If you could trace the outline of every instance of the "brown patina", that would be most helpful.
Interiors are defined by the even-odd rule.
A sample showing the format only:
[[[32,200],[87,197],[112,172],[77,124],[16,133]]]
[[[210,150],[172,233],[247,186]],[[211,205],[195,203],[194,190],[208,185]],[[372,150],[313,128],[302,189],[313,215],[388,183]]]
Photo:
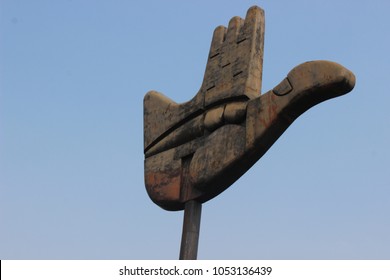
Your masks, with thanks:
[[[235,17],[231,19],[227,28],[220,26],[215,29],[212,40],[203,82],[198,92],[193,99],[185,103],[179,104],[155,91],[148,92],[144,99],[144,129],[145,181],[146,189],[153,202],[167,210],[183,210],[187,201],[194,200],[202,203],[211,199],[229,187],[253,165],[273,144],[297,117],[318,103],[347,93],[353,89],[355,82],[354,74],[336,62],[326,61],[312,61],[301,64],[290,71],[285,79],[268,92],[261,94],[264,30],[264,11],[258,7],[253,7],[248,10],[245,20]]]

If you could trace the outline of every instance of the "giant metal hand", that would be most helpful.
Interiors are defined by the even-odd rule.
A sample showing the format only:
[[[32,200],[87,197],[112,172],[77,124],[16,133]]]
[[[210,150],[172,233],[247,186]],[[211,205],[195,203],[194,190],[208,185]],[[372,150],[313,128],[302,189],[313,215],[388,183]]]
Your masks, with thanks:
[[[251,7],[244,20],[238,17],[232,18],[227,29],[221,25],[215,29],[211,45],[204,78],[201,88],[192,100],[182,104],[178,104],[158,92],[152,91],[147,93],[144,99],[144,142],[145,164],[145,185],[150,198],[157,204],[167,210],[182,210],[187,201],[194,200],[202,203],[214,197],[226,189],[249,169],[272,145],[296,118],[313,106],[325,100],[345,94],[354,88],[355,78],[351,71],[336,63],[327,61],[313,61],[304,63],[292,69],[284,80],[271,90],[264,94],[260,94],[261,90],[264,30],[264,11],[257,7]]]

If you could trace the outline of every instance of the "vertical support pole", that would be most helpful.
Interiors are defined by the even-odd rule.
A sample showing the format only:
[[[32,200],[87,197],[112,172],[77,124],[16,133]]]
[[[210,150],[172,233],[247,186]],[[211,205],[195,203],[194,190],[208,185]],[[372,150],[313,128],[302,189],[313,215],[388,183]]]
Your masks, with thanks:
[[[199,236],[202,204],[199,201],[191,200],[185,203],[184,215],[182,237],[181,242],[180,255],[179,260],[196,260],[197,256]]]

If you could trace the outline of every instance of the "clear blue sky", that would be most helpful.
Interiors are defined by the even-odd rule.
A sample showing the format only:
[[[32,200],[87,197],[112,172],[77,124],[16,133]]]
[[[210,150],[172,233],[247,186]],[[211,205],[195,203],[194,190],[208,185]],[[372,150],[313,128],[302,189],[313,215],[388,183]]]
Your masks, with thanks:
[[[155,89],[180,102],[188,101],[199,90],[214,27],[226,24],[234,15],[244,17],[248,8],[256,3],[266,11],[266,26],[263,83],[263,92],[272,88],[296,65],[309,60],[324,59],[338,62],[353,71],[357,78],[356,88],[348,95],[322,103],[302,115],[283,135],[256,165],[224,193],[203,206],[198,259],[390,259],[390,115],[389,111],[390,43],[390,2],[386,0],[356,1],[343,0],[321,1],[210,1],[86,1],[1,0],[0,5],[0,259],[178,259],[183,213],[162,210],[150,201],[145,191],[143,177],[143,97],[148,90]]]

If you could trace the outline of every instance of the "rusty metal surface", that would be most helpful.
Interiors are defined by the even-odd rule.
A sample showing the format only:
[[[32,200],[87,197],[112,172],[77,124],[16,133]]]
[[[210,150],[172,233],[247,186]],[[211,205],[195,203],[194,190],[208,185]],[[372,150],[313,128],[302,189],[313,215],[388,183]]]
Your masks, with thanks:
[[[200,90],[189,102],[179,104],[155,91],[148,92],[144,99],[144,127],[145,185],[150,198],[158,205],[167,210],[183,210],[187,201],[195,200],[201,203],[208,201],[226,189],[248,170],[272,145],[296,118],[310,108],[321,102],[347,93],[353,89],[355,82],[354,74],[336,62],[326,61],[312,61],[301,64],[290,71],[285,79],[265,94],[260,94],[261,88],[264,32],[264,11],[258,7],[253,7],[248,10],[245,20],[235,17],[231,19],[227,28],[220,26],[215,29],[212,40],[204,78]]]

